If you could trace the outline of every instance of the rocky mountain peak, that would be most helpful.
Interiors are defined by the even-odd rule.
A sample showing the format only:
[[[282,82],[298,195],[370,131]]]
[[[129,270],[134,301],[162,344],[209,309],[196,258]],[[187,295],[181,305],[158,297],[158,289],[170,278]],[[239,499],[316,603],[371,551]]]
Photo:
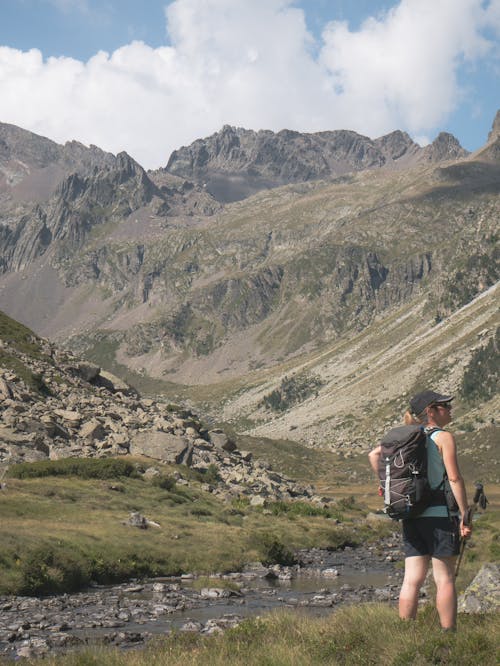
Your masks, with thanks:
[[[405,155],[414,154],[419,151],[419,147],[406,132],[396,130],[375,140],[374,142],[390,160],[397,160]]]
[[[6,161],[14,160],[23,162],[28,169],[35,167],[42,168],[58,159],[60,152],[60,147],[54,142],[48,139],[13,125],[5,123],[0,123],[0,166]]]
[[[441,132],[432,143],[423,149],[423,153],[426,160],[430,162],[437,162],[451,160],[461,159],[465,157],[469,154],[460,144],[458,140],[452,134],[445,132]]]
[[[500,110],[498,110],[494,119],[491,131],[488,135],[488,142],[491,142],[495,140],[500,137]]]

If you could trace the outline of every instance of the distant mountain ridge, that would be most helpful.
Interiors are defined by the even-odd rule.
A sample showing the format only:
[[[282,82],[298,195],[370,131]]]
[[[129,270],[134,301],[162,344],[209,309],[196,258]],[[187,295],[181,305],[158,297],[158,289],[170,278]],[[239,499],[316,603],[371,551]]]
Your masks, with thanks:
[[[0,123],[0,201],[8,196],[21,201],[43,201],[51,195],[64,178],[73,173],[87,173],[95,168],[111,167],[115,164],[117,157],[94,146],[87,147],[76,141],[69,141],[62,146],[51,140],[10,124]]]
[[[352,172],[374,168],[408,168],[421,162],[434,163],[466,157],[468,153],[451,134],[441,133],[431,145],[421,148],[406,133],[398,130],[374,140],[351,131],[344,130],[319,132],[310,134],[284,130],[277,133],[262,130],[257,132],[226,125],[218,132],[204,139],[200,139],[173,152],[165,169],[169,173],[205,184],[208,191],[221,201],[231,201],[241,199],[261,189],[316,179],[337,177]]]

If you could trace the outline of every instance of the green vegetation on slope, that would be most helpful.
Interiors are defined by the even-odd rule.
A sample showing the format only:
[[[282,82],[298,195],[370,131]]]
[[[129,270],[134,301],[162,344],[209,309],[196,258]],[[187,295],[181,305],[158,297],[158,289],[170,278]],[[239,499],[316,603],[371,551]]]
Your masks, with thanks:
[[[494,335],[485,346],[475,351],[465,371],[462,382],[462,391],[465,398],[473,403],[485,402],[500,392],[500,328],[497,328]]]
[[[322,384],[320,377],[301,375],[299,376],[284,377],[279,387],[270,393],[264,396],[261,404],[266,407],[274,411],[284,411],[293,405],[303,401],[317,390]]]
[[[27,385],[41,394],[47,394],[47,389],[40,374],[35,373],[19,358],[19,354],[25,354],[34,359],[39,359],[46,356],[42,349],[41,342],[31,330],[9,317],[4,313],[0,311],[0,340],[2,343],[0,346],[0,368],[4,368],[14,372],[17,376],[25,381]],[[13,348],[15,352],[9,351],[9,347]]]
[[[20,351],[35,357],[39,357],[41,355],[39,342],[36,335],[29,329],[0,311],[0,339],[7,343],[12,344]]]

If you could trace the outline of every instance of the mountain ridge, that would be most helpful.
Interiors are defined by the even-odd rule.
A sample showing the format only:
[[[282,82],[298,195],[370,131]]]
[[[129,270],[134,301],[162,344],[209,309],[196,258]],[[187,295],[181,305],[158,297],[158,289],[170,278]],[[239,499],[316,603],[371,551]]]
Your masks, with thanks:
[[[345,130],[325,131],[308,134],[285,130],[275,133],[268,130],[252,131],[225,125],[220,131],[204,139],[200,139],[173,152],[165,168],[168,172],[204,184],[214,197],[225,202],[238,200],[262,189],[297,182],[339,176],[369,168],[408,168],[422,162],[432,163],[464,157],[468,154],[451,134],[442,132],[431,145],[422,148],[414,142],[407,133],[397,130],[374,140],[352,131]]]

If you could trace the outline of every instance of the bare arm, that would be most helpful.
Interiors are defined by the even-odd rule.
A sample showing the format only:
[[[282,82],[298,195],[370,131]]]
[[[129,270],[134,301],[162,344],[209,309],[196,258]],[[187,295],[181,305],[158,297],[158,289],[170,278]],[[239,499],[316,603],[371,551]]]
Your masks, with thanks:
[[[381,446],[379,445],[371,451],[368,455],[370,465],[378,479],[378,472],[379,462],[381,454]]]
[[[452,434],[446,431],[442,431],[435,435],[435,441],[441,452],[451,489],[456,500],[462,517],[461,526],[461,532],[463,537],[469,536],[471,532],[471,526],[465,526],[462,522],[468,507],[465,484],[460,472],[458,463],[456,443]]]

